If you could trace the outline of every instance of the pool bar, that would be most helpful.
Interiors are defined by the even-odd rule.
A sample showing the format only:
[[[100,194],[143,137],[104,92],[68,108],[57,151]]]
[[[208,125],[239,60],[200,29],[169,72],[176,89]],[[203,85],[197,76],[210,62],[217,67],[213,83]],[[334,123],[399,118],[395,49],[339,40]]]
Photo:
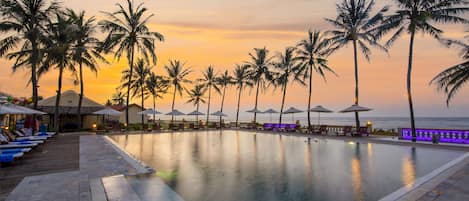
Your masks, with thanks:
[[[439,129],[422,129],[418,128],[417,130],[416,128],[416,137],[417,141],[427,141],[432,142],[433,136],[435,136],[438,138],[438,142],[449,143],[465,144],[469,144],[469,130],[461,130]],[[400,138],[400,139],[405,140],[412,140],[412,135],[411,128],[399,128]]]

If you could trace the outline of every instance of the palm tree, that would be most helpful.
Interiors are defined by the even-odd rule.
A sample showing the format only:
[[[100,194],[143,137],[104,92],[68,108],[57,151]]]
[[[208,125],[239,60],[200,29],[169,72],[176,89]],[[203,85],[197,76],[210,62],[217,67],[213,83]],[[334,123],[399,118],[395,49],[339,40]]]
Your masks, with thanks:
[[[227,69],[224,73],[217,78],[217,83],[221,89],[222,88],[223,88],[221,104],[220,108],[220,112],[223,112],[225,96],[227,87],[230,85],[234,84],[233,79],[234,78],[230,75],[228,70]],[[222,117],[220,115],[220,126],[222,122]]]
[[[145,96],[146,85],[146,81],[151,72],[151,67],[149,67],[143,59],[138,59],[135,65],[135,71],[133,71],[131,75],[129,70],[125,70],[122,72],[122,76],[121,80],[123,83],[121,87],[122,88],[129,88],[132,92],[132,97],[137,97],[135,96],[140,95],[141,99],[141,104],[142,108],[145,108],[144,104]],[[141,119],[142,129],[144,128],[144,115],[141,115]],[[132,80],[132,82],[126,82],[129,80]],[[129,79],[129,77],[133,78]]]
[[[444,40],[445,44],[446,42],[448,46],[456,45],[462,48],[461,52],[461,56],[464,61],[461,63],[454,66],[450,67],[437,75],[431,80],[430,84],[434,84],[437,85],[437,89],[444,91],[447,95],[446,102],[448,107],[451,100],[456,94],[463,86],[465,84],[469,81],[469,46],[465,43],[460,41],[448,40]]]
[[[32,100],[34,109],[37,109],[38,95],[38,81],[37,70],[42,59],[41,52],[41,39],[45,33],[45,26],[48,22],[48,20],[60,6],[58,2],[52,1],[48,4],[46,0],[2,0],[0,3],[0,14],[3,18],[0,22],[0,33],[5,34],[5,36],[0,42],[0,57],[5,56],[5,54],[9,60],[15,60],[13,67],[13,72],[20,68],[28,68],[31,75],[29,79],[32,89]]]
[[[304,77],[302,69],[302,66],[300,62],[300,58],[295,56],[295,48],[291,47],[287,47],[284,53],[277,53],[278,62],[275,62],[273,66],[278,70],[275,74],[273,81],[276,86],[280,86],[282,90],[282,100],[280,112],[279,123],[280,125],[282,122],[282,117],[283,113],[286,94],[288,85],[292,82],[297,82],[303,85],[305,85],[304,81],[303,81],[302,77]]]
[[[59,70],[58,79],[58,86],[55,105],[54,122],[55,130],[59,133],[59,106],[61,95],[63,75],[64,71],[68,70],[74,73],[77,72],[73,65],[73,47],[77,40],[77,35],[78,27],[73,22],[71,18],[64,16],[60,14],[56,14],[56,21],[51,23],[47,25],[48,31],[46,36],[44,40],[44,61],[42,66],[38,70],[38,77],[49,71],[51,67],[53,67]]]
[[[203,78],[202,78],[197,81],[200,81],[202,86],[208,90],[208,99],[206,123],[208,124],[209,120],[210,110],[211,97],[212,87],[218,93],[220,93],[220,90],[217,84],[217,75],[214,71],[214,68],[211,66],[209,66],[203,74]]]
[[[239,118],[239,112],[241,97],[242,92],[245,87],[252,87],[253,85],[250,79],[251,77],[251,73],[250,69],[248,65],[236,65],[236,67],[234,71],[233,72],[234,77],[233,78],[233,83],[237,86],[238,92],[237,108],[236,117],[236,126],[238,126]]]
[[[145,83],[146,89],[146,94],[147,96],[151,96],[153,103],[153,110],[157,111],[156,110],[156,99],[159,98],[163,98],[163,95],[166,94],[169,86],[169,82],[164,77],[156,75],[154,72],[150,72],[150,74],[147,79]],[[153,121],[157,120],[156,119],[156,114],[153,114]]]
[[[246,62],[252,72],[250,80],[251,79],[254,85],[256,85],[255,110],[259,109],[258,108],[258,102],[259,90],[266,90],[266,85],[268,81],[272,80],[272,76],[269,68],[271,64],[272,57],[268,57],[269,51],[265,48],[254,48],[254,54],[249,52],[250,59],[251,61]],[[253,121],[256,122],[257,113],[254,111],[254,117]]]
[[[384,51],[388,50],[377,42],[377,38],[375,34],[376,29],[383,18],[384,13],[388,11],[388,7],[384,7],[373,16],[371,13],[375,4],[375,0],[343,0],[342,3],[337,5],[337,10],[338,14],[336,19],[326,19],[326,21],[332,24],[337,29],[330,31],[332,35],[330,39],[335,46],[332,50],[340,49],[352,41],[354,53],[355,83],[355,104],[359,104],[359,89],[358,54],[357,49],[359,48],[369,62],[371,54],[369,46],[376,47]],[[355,112],[356,125],[358,129],[360,126],[359,114]]]
[[[69,9],[67,12],[67,16],[70,17],[73,22],[78,28],[76,42],[73,47],[73,51],[72,56],[73,61],[78,64],[79,68],[78,73],[78,77],[80,84],[80,90],[77,114],[79,128],[83,127],[82,126],[81,111],[82,107],[82,103],[84,95],[84,86],[83,69],[83,65],[87,67],[93,72],[97,74],[97,60],[107,63],[104,57],[102,57],[100,53],[97,49],[100,43],[98,39],[93,36],[96,32],[95,19],[94,17],[90,17],[89,19],[85,19],[85,12],[77,13]]]
[[[423,0],[397,0],[396,3],[398,7],[396,12],[386,18],[376,35],[381,36],[393,30],[396,30],[389,39],[386,44],[389,48],[403,33],[407,32],[410,36],[407,75],[407,95],[409,107],[412,133],[413,138],[412,141],[416,142],[416,134],[412,94],[412,85],[413,53],[415,37],[415,34],[419,32],[423,34],[427,34],[436,39],[440,39],[443,32],[444,31],[434,26],[434,23],[441,23],[445,24],[454,23],[459,23],[466,24],[469,22],[463,16],[469,9],[465,0],[437,0],[433,1]]]
[[[164,39],[163,35],[157,32],[150,31],[147,25],[153,14],[145,17],[145,14],[147,10],[142,3],[135,6],[133,0],[127,0],[127,8],[120,4],[116,4],[119,9],[113,13],[105,12],[103,13],[109,18],[98,23],[104,32],[109,32],[103,43],[102,49],[109,52],[115,48],[114,57],[120,59],[124,53],[125,54],[129,64],[129,73],[133,75],[134,60],[135,54],[138,53],[149,63],[150,57],[154,65],[156,64],[157,56],[156,58],[155,43],[156,40],[163,41]],[[128,107],[130,99],[130,88],[127,88],[126,105],[126,123],[128,126],[129,120],[129,116]],[[128,84],[132,82],[132,76],[129,76]]]
[[[125,99],[125,94],[118,90],[112,95],[112,103],[115,105],[121,106],[124,105]]]
[[[185,64],[178,60],[170,60],[168,65],[165,66],[168,75],[168,79],[169,83],[173,86],[174,90],[173,92],[172,107],[172,111],[174,110],[176,94],[177,91],[181,97],[182,96],[182,92],[186,90],[184,84],[187,84],[192,82],[186,78],[186,77],[192,72],[190,68],[185,68]],[[174,120],[174,115],[172,115],[172,123]]]
[[[204,97],[204,95],[206,91],[206,87],[202,86],[204,85],[196,84],[193,89],[187,91],[187,92],[189,99],[187,102],[188,103],[193,103],[196,107],[196,111],[199,112],[199,109],[200,103],[206,103],[206,101]],[[198,119],[198,117],[200,115],[196,115],[196,122],[200,121]]]
[[[325,38],[325,34],[319,31],[308,31],[308,37],[305,39],[300,41],[297,46],[297,50],[298,58],[302,61],[301,68],[303,72],[304,78],[309,78],[309,87],[308,106],[308,110],[307,114],[308,118],[308,128],[311,128],[311,105],[313,78],[313,72],[317,72],[319,75],[325,79],[325,71],[328,71],[334,74],[336,73],[328,66],[328,62],[327,58],[333,49],[332,49],[330,45],[330,41]]]

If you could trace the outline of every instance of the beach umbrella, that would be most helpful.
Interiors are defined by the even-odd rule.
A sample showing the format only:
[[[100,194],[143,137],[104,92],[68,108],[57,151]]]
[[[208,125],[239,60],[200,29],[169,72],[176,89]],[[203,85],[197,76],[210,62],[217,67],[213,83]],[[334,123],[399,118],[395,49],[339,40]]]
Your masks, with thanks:
[[[95,112],[92,113],[98,115],[103,115],[103,121],[104,127],[106,127],[106,123],[104,119],[105,117],[105,115],[112,116],[119,116],[123,113],[121,112],[120,112],[111,108],[104,108],[106,109],[99,110]]]
[[[222,117],[226,117],[227,115],[219,111],[216,112],[211,114],[211,115],[216,116]]]
[[[137,114],[144,115],[155,115],[160,114],[162,113],[153,109],[149,109],[142,111],[137,113]]]
[[[283,114],[292,114],[292,120],[294,123],[294,114],[296,113],[300,113],[304,112],[304,111],[297,109],[293,107],[290,107],[289,109],[283,112]]]
[[[270,116],[270,123],[272,123],[272,114],[280,113],[273,109],[269,109],[263,112],[265,114],[269,114]]]
[[[166,114],[166,115],[171,116],[180,116],[185,115],[185,114],[176,109],[174,109],[174,110]]]
[[[192,116],[196,116],[196,121],[198,121],[198,116],[201,115],[205,115],[205,114],[196,110],[192,112],[187,114],[187,115]]]
[[[320,125],[320,114],[323,113],[331,113],[334,111],[324,108],[323,106],[319,105],[315,107],[310,110],[311,112],[315,112],[318,113],[318,125]]]
[[[249,110],[245,112],[252,113],[261,113],[263,112],[257,109],[251,109],[253,110]]]
[[[8,104],[0,104],[0,114],[23,114],[24,111],[22,111],[18,109],[13,108],[8,106]]]
[[[355,104],[345,109],[340,111],[342,113],[358,112],[362,112],[371,111],[372,109],[365,107]]]
[[[36,110],[21,106],[13,104],[8,104],[8,106],[22,111],[25,112],[22,114],[28,114],[32,115],[35,114],[39,115],[43,115],[47,114],[47,113],[40,111]]]

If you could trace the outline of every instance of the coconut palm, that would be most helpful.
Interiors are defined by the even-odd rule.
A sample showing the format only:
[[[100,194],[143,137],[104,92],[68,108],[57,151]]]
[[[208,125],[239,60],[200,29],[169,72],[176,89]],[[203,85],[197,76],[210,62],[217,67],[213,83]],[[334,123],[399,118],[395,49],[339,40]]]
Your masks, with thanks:
[[[250,79],[251,77],[251,73],[250,69],[248,65],[236,65],[236,67],[234,71],[233,72],[234,77],[233,78],[233,82],[236,86],[238,91],[237,110],[236,115],[236,126],[238,126],[240,102],[241,102],[241,95],[244,88],[248,87],[252,87],[253,85]]]
[[[465,84],[469,81],[469,45],[461,41],[447,40],[443,41],[449,46],[455,45],[461,47],[461,56],[464,61],[461,63],[454,66],[450,67],[437,75],[431,80],[430,84],[434,84],[437,85],[437,89],[444,91],[447,95],[446,102],[448,107],[451,100],[456,94],[463,86]]]
[[[169,86],[169,82],[164,77],[156,75],[154,72],[151,72],[147,79],[145,83],[146,89],[146,94],[149,98],[151,96],[153,103],[153,110],[157,111],[156,110],[156,99],[161,98],[163,98],[163,95],[166,94]],[[156,118],[156,114],[153,114],[153,119],[155,122]]]
[[[220,89],[217,84],[217,75],[214,71],[214,70],[213,66],[209,66],[203,73],[203,78],[202,78],[198,80],[202,86],[208,90],[208,94],[207,113],[206,122],[208,125],[210,112],[211,96],[212,88],[218,93],[220,93]]]
[[[275,70],[277,70],[274,77],[273,81],[276,86],[280,86],[282,91],[282,100],[280,112],[279,123],[280,125],[282,122],[282,117],[284,109],[285,99],[288,85],[291,83],[297,82],[301,84],[301,85],[305,85],[304,81],[303,81],[302,77],[304,77],[300,58],[295,56],[295,48],[291,47],[287,47],[284,53],[277,53],[277,59],[278,61],[274,63]]]
[[[206,101],[204,97],[205,91],[206,93],[207,88],[202,85],[198,84],[196,85],[195,85],[193,89],[187,91],[188,97],[189,98],[187,102],[188,103],[193,103],[196,107],[196,111],[199,112],[199,109],[200,103],[206,103]],[[196,115],[196,122],[200,121],[198,119],[198,117],[200,115]]]
[[[303,72],[304,78],[309,78],[309,85],[308,108],[307,116],[308,118],[308,128],[311,128],[311,105],[313,78],[313,72],[315,72],[325,79],[325,72],[335,73],[332,69],[328,64],[328,60],[327,58],[333,49],[330,45],[330,40],[325,39],[325,34],[319,31],[308,31],[308,37],[305,39],[300,41],[297,47],[297,51],[298,57],[302,62],[301,68]]]
[[[125,94],[118,90],[112,95],[112,101],[114,105],[116,105],[120,106],[124,105],[125,99]]]
[[[379,27],[377,35],[381,36],[391,31],[395,30],[386,44],[389,47],[401,36],[405,33],[410,34],[407,76],[407,95],[409,107],[411,128],[414,143],[416,140],[416,134],[413,105],[412,92],[412,83],[413,55],[415,38],[415,34],[418,33],[426,34],[436,39],[440,39],[443,32],[443,30],[435,26],[436,23],[448,24],[453,23],[458,23],[467,24],[469,21],[462,16],[469,11],[469,7],[465,6],[469,3],[465,0],[434,0],[430,1],[426,0],[396,0],[397,8],[396,12],[386,18],[381,27]]]
[[[226,71],[218,77],[216,81],[218,86],[223,89],[222,96],[221,104],[220,108],[220,112],[223,112],[226,90],[230,85],[234,84],[233,77],[230,75],[228,70],[224,70]],[[220,126],[222,122],[222,117],[220,115]]]
[[[58,84],[56,94],[57,92],[56,98],[54,116],[54,125],[57,132],[59,131],[59,105],[61,97],[62,84],[64,71],[68,70],[75,74],[75,71],[73,57],[73,47],[76,42],[78,27],[73,22],[71,18],[64,16],[60,14],[56,14],[55,21],[47,25],[48,30],[44,42],[44,59],[43,63],[38,70],[38,77],[49,71],[52,66],[59,71],[58,78]]]
[[[146,85],[146,81],[151,72],[151,67],[148,66],[144,59],[138,59],[135,65],[135,71],[133,71],[131,75],[131,73],[130,69],[125,70],[122,72],[122,76],[121,80],[122,84],[121,88],[128,88],[130,89],[132,93],[132,97],[136,97],[136,96],[140,95],[142,108],[144,108],[145,95]],[[141,115],[141,120],[142,128],[144,128],[144,115]],[[132,82],[127,82],[132,79]],[[133,78],[128,78],[131,77]]]
[[[118,10],[114,12],[104,12],[104,13],[108,19],[98,22],[103,31],[108,33],[103,43],[102,49],[107,52],[115,49],[114,54],[115,58],[120,59],[124,53],[129,65],[129,73],[133,75],[134,60],[135,54],[140,54],[149,64],[151,59],[153,64],[156,64],[157,57],[155,47],[155,41],[163,41],[164,39],[163,35],[157,32],[152,32],[148,27],[148,22],[153,16],[153,14],[147,16],[145,15],[147,8],[143,6],[143,3],[137,5],[136,6],[132,0],[127,0],[127,5],[116,4],[118,8]],[[129,120],[129,116],[128,107],[130,99],[130,88],[127,88],[126,105],[126,123],[128,126]],[[128,83],[132,83],[132,76],[129,76]]]
[[[95,18],[91,17],[87,19],[85,17],[85,12],[76,13],[75,11],[69,9],[66,14],[78,28],[76,35],[76,42],[73,47],[72,51],[72,58],[75,63],[79,65],[78,74],[78,79],[80,83],[80,90],[77,114],[79,128],[83,127],[82,126],[81,119],[81,113],[82,105],[84,94],[84,85],[83,70],[83,66],[88,67],[88,69],[97,74],[98,69],[97,64],[97,60],[107,63],[107,62],[97,49],[100,44],[99,40],[93,36],[96,31]]]
[[[268,56],[269,51],[265,48],[254,48],[254,53],[249,53],[250,61],[246,62],[252,72],[251,77],[252,82],[256,86],[255,107],[254,109],[257,110],[258,108],[258,98],[260,90],[264,91],[267,86],[267,82],[273,79],[269,68],[271,66],[271,62],[272,58]],[[254,117],[253,121],[256,122],[257,113],[254,113]]]
[[[185,64],[178,60],[170,60],[168,65],[165,66],[165,70],[167,71],[169,84],[172,85],[173,89],[172,110],[170,111],[174,110],[176,94],[178,92],[180,96],[182,96],[182,92],[186,90],[184,84],[188,84],[192,82],[188,79],[186,77],[192,72],[190,68],[185,68]],[[172,117],[171,121],[174,121],[174,115],[172,115]]]
[[[376,29],[383,18],[384,13],[388,10],[388,7],[381,8],[376,14],[372,15],[372,11],[375,4],[375,0],[344,0],[336,6],[338,14],[336,19],[326,19],[326,21],[333,25],[336,29],[331,31],[331,41],[335,46],[333,50],[339,49],[350,43],[353,43],[354,59],[355,81],[355,104],[359,104],[359,93],[358,48],[369,62],[371,54],[370,46],[386,51],[386,48],[381,45],[377,42],[377,38],[375,34]],[[360,127],[359,113],[355,111],[356,127]]]
[[[32,100],[34,109],[37,109],[38,95],[38,84],[37,71],[42,57],[41,49],[42,47],[40,39],[44,38],[46,24],[60,6],[57,1],[35,0],[2,0],[0,3],[0,14],[2,18],[0,22],[0,33],[2,33],[2,39],[0,41],[0,56],[5,56],[10,60],[15,60],[12,68],[14,73],[20,68],[27,68],[30,72],[30,76],[29,80],[32,88]]]

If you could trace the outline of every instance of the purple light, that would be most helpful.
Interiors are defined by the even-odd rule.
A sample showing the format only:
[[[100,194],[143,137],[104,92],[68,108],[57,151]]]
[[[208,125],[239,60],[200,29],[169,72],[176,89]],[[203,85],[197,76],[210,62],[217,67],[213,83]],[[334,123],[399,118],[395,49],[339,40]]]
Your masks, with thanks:
[[[451,143],[464,144],[469,144],[469,130],[458,130],[438,129],[416,129],[416,140],[419,141],[428,141],[432,142],[432,136],[435,135],[439,138],[439,142]],[[401,131],[401,139],[406,140],[412,140],[412,133],[410,128],[402,128]]]

